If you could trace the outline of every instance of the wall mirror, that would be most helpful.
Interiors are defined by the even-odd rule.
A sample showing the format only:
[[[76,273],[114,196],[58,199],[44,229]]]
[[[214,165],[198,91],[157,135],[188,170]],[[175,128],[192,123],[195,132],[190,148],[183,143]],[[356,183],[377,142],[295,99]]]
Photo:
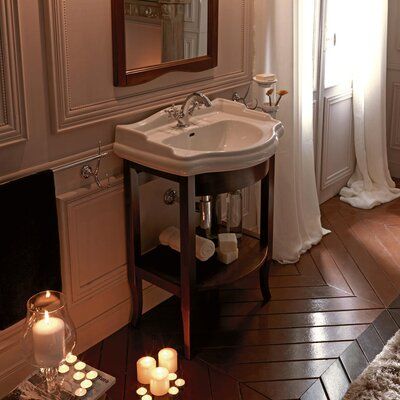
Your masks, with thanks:
[[[201,71],[213,68],[217,65],[218,41],[218,0],[112,0],[114,79],[114,86],[127,86],[141,84],[152,80],[170,71]]]

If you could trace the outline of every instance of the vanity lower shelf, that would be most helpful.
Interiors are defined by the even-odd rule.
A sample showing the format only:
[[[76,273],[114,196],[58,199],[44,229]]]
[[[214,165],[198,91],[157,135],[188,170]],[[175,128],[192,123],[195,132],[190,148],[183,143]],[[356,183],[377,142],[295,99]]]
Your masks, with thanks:
[[[244,234],[239,241],[239,258],[233,263],[226,265],[218,261],[216,254],[206,262],[196,261],[196,270],[197,274],[196,287],[198,291],[214,289],[234,282],[244,277],[257,269],[262,265],[266,258],[267,248],[260,245],[260,241],[254,237]],[[181,288],[180,277],[180,254],[166,246],[161,245],[142,256],[137,265],[138,271],[141,278],[167,290],[180,297]]]

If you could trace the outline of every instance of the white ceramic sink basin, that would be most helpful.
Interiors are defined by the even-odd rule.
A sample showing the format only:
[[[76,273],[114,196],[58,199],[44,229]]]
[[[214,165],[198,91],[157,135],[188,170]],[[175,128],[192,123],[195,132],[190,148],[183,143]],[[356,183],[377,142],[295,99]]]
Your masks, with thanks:
[[[274,154],[279,140],[283,133],[283,125],[277,120],[273,119],[267,114],[247,109],[243,104],[223,99],[217,99],[212,102],[212,107],[199,110],[190,119],[190,126],[178,129],[176,121],[169,119],[163,110],[140,122],[128,125],[120,125],[116,127],[116,136],[114,146],[115,153],[122,158],[156,169],[182,176],[188,176],[196,174],[241,169],[256,165],[266,160]]]

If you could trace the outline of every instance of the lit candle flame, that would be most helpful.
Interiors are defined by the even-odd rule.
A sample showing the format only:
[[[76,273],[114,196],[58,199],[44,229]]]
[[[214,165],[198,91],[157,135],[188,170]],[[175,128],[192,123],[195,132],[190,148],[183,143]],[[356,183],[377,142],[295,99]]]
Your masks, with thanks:
[[[44,319],[46,324],[49,324],[50,321],[48,320],[50,320],[48,311],[46,310],[45,309],[45,314]]]
[[[50,298],[50,291],[48,290],[47,289],[45,297],[48,298]]]

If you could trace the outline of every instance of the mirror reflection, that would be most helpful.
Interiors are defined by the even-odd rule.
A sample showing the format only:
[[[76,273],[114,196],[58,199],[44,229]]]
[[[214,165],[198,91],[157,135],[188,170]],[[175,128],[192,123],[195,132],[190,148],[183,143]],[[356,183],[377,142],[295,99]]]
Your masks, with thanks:
[[[125,45],[127,70],[132,70],[160,64],[168,62],[194,58],[207,55],[208,0],[125,0]]]

